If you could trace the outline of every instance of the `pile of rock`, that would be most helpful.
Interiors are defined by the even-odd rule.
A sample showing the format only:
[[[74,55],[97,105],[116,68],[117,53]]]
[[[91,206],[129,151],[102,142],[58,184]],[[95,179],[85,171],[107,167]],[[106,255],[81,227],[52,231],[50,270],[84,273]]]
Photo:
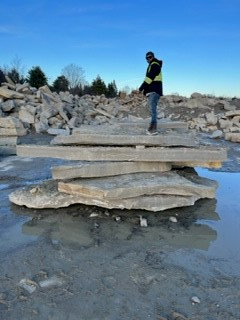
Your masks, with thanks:
[[[23,126],[22,122],[18,119],[14,117],[9,116],[7,117],[0,117],[0,155],[11,155],[16,154],[16,150],[17,138],[19,136],[25,135],[26,134],[26,130]]]
[[[167,123],[163,124],[162,133],[157,136],[147,136],[142,123],[133,122],[115,125],[91,126],[84,126],[73,131],[73,135],[55,137],[49,145],[17,145],[17,152],[18,156],[59,158],[76,161],[72,164],[52,168],[53,180],[47,181],[40,185],[34,187],[30,186],[14,192],[10,195],[10,201],[18,205],[23,205],[33,208],[54,208],[65,207],[75,203],[79,203],[109,208],[134,209],[142,209],[152,211],[159,211],[171,208],[193,205],[199,198],[214,198],[217,186],[216,182],[205,178],[199,177],[192,167],[197,166],[220,166],[222,161],[226,160],[226,151],[222,149],[216,149],[197,145],[193,136],[183,130],[166,132]]]
[[[28,83],[20,84],[14,84],[8,77],[6,82],[1,84],[0,91],[0,117],[14,117],[20,121],[25,129],[39,133],[46,132],[53,134],[68,134],[72,129],[86,124],[91,125],[97,125],[118,122],[132,115],[139,119],[148,117],[147,101],[145,97],[134,90],[130,95],[121,95],[115,98],[107,98],[103,95],[99,96],[95,96],[85,95],[81,97],[65,92],[56,93],[51,91],[48,86],[43,86],[38,89],[30,87]],[[239,120],[240,104],[238,99],[217,98],[195,93],[189,98],[176,95],[167,95],[160,98],[158,114],[159,119],[163,118],[186,121],[190,129],[211,133],[213,138],[222,137],[228,140],[240,141],[240,124]]]

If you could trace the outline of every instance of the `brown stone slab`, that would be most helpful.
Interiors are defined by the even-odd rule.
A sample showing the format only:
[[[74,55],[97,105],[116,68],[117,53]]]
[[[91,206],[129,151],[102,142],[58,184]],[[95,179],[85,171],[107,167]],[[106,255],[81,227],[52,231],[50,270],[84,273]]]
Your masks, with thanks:
[[[214,168],[220,168],[222,167],[222,163],[221,161],[209,162],[203,162],[194,161],[190,162],[183,162],[171,163],[172,167],[176,168],[183,167],[197,167]]]
[[[102,161],[114,161],[159,162],[185,162],[189,161],[208,162],[223,161],[227,159],[227,154],[225,149],[221,148],[202,147],[196,148],[185,148],[181,147],[177,148],[152,147],[141,149],[142,148],[124,147],[92,147],[54,146],[32,145],[17,145],[17,155],[27,157],[46,157],[59,158],[71,160]]]
[[[52,145],[126,145],[124,146],[133,145],[158,146],[187,146],[189,147],[196,146],[193,136],[181,134],[163,134],[154,136],[142,135],[121,135],[91,134],[74,134],[76,135],[62,136],[60,135],[54,138],[51,142]]]
[[[59,192],[64,192],[77,195],[99,199],[114,199],[131,198],[146,195],[154,195],[159,194],[176,195],[189,196],[196,195],[202,198],[214,198],[217,186],[216,182],[212,180],[200,177],[195,173],[185,173],[183,176],[176,171],[169,171],[171,172],[153,173],[139,173],[127,174],[119,176],[115,176],[89,179],[77,179],[65,182],[61,181],[58,184],[58,188]]]
[[[83,163],[72,165],[57,166],[52,168],[52,177],[55,179],[66,179],[79,178],[99,177],[119,175],[131,173],[144,172],[159,172],[170,171],[172,167],[169,163],[159,162],[86,162]]]
[[[168,195],[146,196],[117,200],[103,200],[78,196],[59,192],[57,189],[57,182],[53,181],[47,181],[40,185],[27,187],[14,192],[9,195],[9,200],[14,204],[31,208],[41,209],[46,208],[56,208],[67,207],[73,204],[79,204],[92,205],[111,209],[115,208],[122,209],[139,209],[151,211],[162,211],[167,209],[194,205],[195,202],[200,198],[196,196],[178,196]]]

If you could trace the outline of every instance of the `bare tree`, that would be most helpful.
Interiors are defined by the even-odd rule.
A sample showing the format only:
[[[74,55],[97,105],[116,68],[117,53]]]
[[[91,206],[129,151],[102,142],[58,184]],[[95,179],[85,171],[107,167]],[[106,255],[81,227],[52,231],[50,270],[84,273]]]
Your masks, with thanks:
[[[62,75],[68,80],[69,84],[69,88],[71,89],[75,88],[79,86],[84,86],[86,83],[85,76],[85,72],[81,67],[77,65],[72,63],[64,67],[62,71]]]
[[[25,66],[22,64],[22,60],[16,55],[12,60],[9,65],[6,64],[1,67],[1,68],[5,75],[7,75],[16,83],[23,83],[24,81]]]
[[[24,78],[25,71],[26,67],[24,64],[23,66],[22,59],[20,58],[16,55],[12,60],[11,63],[11,68],[12,70],[16,70],[21,78]]]
[[[127,85],[123,87],[121,91],[127,93],[125,94],[129,94],[131,90],[129,86]]]

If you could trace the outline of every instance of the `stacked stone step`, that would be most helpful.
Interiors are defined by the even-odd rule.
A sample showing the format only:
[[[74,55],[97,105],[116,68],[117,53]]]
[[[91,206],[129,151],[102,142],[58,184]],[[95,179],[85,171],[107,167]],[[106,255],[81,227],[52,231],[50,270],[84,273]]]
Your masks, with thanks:
[[[12,155],[16,154],[16,150],[17,138],[19,136],[25,135],[26,134],[26,130],[23,126],[22,122],[20,122],[17,118],[10,116],[6,117],[0,117],[0,156],[7,155]]]
[[[123,124],[108,126],[83,126],[73,131],[72,135],[55,137],[48,146],[34,145],[17,145],[17,154],[21,156],[62,158],[68,160],[75,160],[74,164],[52,167],[53,180],[45,182],[39,186],[16,191],[10,195],[10,200],[16,204],[36,208],[54,208],[65,207],[75,203],[94,205],[107,208],[136,209],[142,209],[152,211],[160,211],[171,208],[193,205],[199,198],[214,198],[217,186],[215,181],[198,176],[193,167],[197,166],[208,167],[220,167],[222,161],[226,160],[226,151],[222,149],[216,149],[197,145],[193,136],[184,131],[160,129],[159,136],[147,136],[142,126],[136,123],[131,125]]]

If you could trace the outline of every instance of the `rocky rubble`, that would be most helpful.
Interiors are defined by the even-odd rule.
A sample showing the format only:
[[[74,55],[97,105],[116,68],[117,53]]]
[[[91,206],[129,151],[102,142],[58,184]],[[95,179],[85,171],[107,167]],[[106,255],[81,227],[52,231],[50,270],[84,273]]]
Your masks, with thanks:
[[[0,89],[0,118],[10,117],[18,119],[26,130],[38,133],[47,132],[51,134],[69,134],[73,128],[79,127],[81,125],[97,125],[116,122],[132,116],[139,118],[145,118],[149,116],[147,108],[147,103],[146,98],[134,90],[130,95],[122,94],[118,97],[114,98],[107,98],[103,95],[99,96],[95,96],[85,95],[81,97],[66,92],[54,93],[46,85],[38,89],[30,87],[28,83],[20,84],[14,84],[8,78],[8,82],[2,83]],[[240,106],[239,99],[218,98],[204,95],[197,93],[193,93],[190,98],[174,95],[167,95],[162,97],[159,106],[159,110],[158,114],[159,118],[167,118],[173,120],[183,120],[187,122],[189,129],[210,133],[213,138],[224,138],[236,142],[240,142]]]

